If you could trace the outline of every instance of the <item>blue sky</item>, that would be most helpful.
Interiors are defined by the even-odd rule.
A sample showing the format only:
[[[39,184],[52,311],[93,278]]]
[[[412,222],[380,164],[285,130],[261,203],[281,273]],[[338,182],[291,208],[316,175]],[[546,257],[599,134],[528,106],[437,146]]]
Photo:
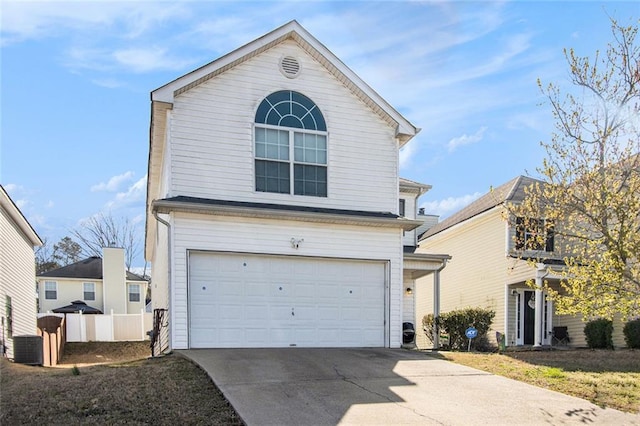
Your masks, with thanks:
[[[43,2],[1,0],[1,83],[0,181],[42,238],[55,243],[91,215],[109,211],[115,217],[129,217],[143,233],[150,108],[149,92],[295,18],[302,25],[422,131],[401,152],[401,176],[434,186],[421,200],[427,212],[446,217],[485,192],[520,174],[535,174],[544,154],[538,142],[549,139],[554,123],[535,80],[570,88],[563,48],[574,48],[579,55],[592,55],[597,49],[604,50],[611,37],[609,15],[628,25],[640,17],[640,2],[483,2],[320,1],[316,2],[215,2],[211,1]]]

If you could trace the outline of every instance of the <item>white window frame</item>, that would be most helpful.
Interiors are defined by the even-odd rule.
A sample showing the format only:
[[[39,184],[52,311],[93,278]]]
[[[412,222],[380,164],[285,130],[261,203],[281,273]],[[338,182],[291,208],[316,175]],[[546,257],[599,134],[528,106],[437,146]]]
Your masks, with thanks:
[[[254,123],[253,129],[254,185],[254,191],[263,193],[287,195],[300,196],[309,196],[321,198],[329,198],[329,136],[327,131],[320,131],[297,128],[292,128],[260,123]],[[263,161],[277,163],[286,163],[289,167],[289,193],[265,191],[257,191],[256,184],[256,161]],[[263,157],[258,156],[256,152],[256,129],[264,129],[281,131],[288,133],[288,144],[289,158],[285,160]],[[295,165],[323,167],[326,172],[326,195],[317,195],[295,194]],[[324,136],[325,140],[325,163],[297,161],[295,159],[295,134],[308,134]]]
[[[96,299],[96,287],[94,282],[83,282],[83,300],[88,301],[95,301]],[[93,297],[88,299],[87,294],[89,293],[93,293]],[[91,286],[91,290],[87,290],[87,286]]]
[[[57,282],[55,281],[45,281],[44,284],[44,296],[45,300],[57,300],[58,290]],[[54,293],[54,297],[48,297],[48,292],[52,292]],[[47,288],[51,285],[53,286],[53,290]]]
[[[131,303],[140,303],[142,299],[141,298],[141,285],[139,284],[128,284],[128,302]],[[137,294],[138,298],[138,300],[132,300],[131,298],[133,294]],[[137,288],[137,291],[131,291],[135,288]]]

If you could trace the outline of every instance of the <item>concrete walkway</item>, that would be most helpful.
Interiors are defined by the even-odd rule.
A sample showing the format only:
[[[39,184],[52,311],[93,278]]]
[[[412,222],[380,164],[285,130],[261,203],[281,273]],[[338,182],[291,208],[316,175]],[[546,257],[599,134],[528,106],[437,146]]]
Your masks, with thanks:
[[[206,370],[216,384],[248,425],[398,425],[407,424],[436,425],[466,425],[583,424],[640,425],[640,416],[598,407],[586,401],[438,359],[421,353],[397,349],[291,349],[210,349],[177,351]]]

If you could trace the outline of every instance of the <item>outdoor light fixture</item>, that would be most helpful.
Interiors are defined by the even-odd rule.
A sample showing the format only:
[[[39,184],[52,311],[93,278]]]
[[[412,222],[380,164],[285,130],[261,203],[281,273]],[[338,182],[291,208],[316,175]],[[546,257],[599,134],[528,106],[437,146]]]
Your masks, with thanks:
[[[412,295],[413,291],[414,290],[410,287],[407,287],[406,290],[406,295]]]

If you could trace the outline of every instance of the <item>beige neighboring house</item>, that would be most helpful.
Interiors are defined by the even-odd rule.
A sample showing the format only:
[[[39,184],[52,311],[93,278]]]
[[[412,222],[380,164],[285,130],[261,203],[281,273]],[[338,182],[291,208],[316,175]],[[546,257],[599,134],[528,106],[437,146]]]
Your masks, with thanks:
[[[127,271],[125,265],[124,248],[103,248],[103,258],[97,257],[90,257],[72,264],[40,274],[37,278],[38,286],[39,312],[44,313],[69,305],[76,301],[80,301],[107,314],[139,314],[144,309],[148,283],[144,278]]]
[[[444,264],[443,256],[403,252],[403,244],[416,245],[411,232],[423,222],[415,218],[415,198],[429,186],[400,181],[398,174],[399,150],[420,131],[297,22],[293,21],[151,92],[151,122],[148,179],[145,257],[152,263],[154,313],[165,315],[157,332],[159,352],[174,349],[238,347],[401,347],[403,340],[403,321],[413,317],[412,279],[436,271]],[[400,211],[403,195],[405,214]]]
[[[529,247],[526,237],[534,232],[545,232],[511,225],[505,219],[505,203],[519,203],[525,198],[524,188],[536,180],[523,176],[519,176],[491,191],[420,235],[418,252],[447,252],[453,259],[441,275],[443,284],[440,294],[440,311],[444,312],[469,307],[479,307],[491,309],[496,312],[489,338],[496,345],[495,331],[504,333],[506,346],[530,346],[537,347],[563,343],[554,338],[554,328],[558,338],[561,330],[556,327],[566,327],[570,341],[567,345],[579,347],[586,346],[583,330],[584,323],[579,316],[562,316],[555,313],[553,302],[548,299],[541,287],[544,279],[559,290],[558,274],[563,264],[552,234],[547,234],[545,246]],[[419,281],[417,285],[418,296],[422,302],[418,309],[416,320],[420,324],[423,315],[431,312],[433,308],[433,280],[428,277]],[[614,322],[614,347],[625,347],[621,322]],[[534,268],[520,257],[523,247],[516,247],[516,241],[525,246],[524,257],[545,259]],[[422,331],[417,338],[417,345],[422,348],[432,347]],[[525,283],[531,279],[539,286],[533,289]]]
[[[0,186],[0,333],[0,354],[14,359],[13,344],[13,337],[21,335],[33,335],[37,334],[35,276],[35,260],[34,247],[42,246],[42,241],[1,185]]]

